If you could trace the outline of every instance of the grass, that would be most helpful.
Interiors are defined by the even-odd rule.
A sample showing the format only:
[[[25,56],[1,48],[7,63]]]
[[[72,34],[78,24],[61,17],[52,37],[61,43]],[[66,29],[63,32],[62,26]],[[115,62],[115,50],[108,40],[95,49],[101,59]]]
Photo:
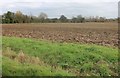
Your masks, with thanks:
[[[41,40],[37,40],[21,38],[9,37],[3,37],[3,44],[2,42],[3,48],[3,52],[5,52],[8,47],[17,54],[21,53],[19,52],[21,51],[26,54],[30,57],[37,57],[43,61],[51,67],[52,66],[56,66],[61,67],[61,70],[65,72],[64,73],[60,72],[60,75],[76,75],[85,76],[89,75],[102,76],[110,76],[110,75],[114,76],[118,75],[118,49],[109,47],[101,46],[90,44],[84,44],[66,43],[60,43],[47,41]],[[13,68],[21,75],[29,75],[25,73],[24,74],[21,72],[25,70],[22,70],[22,67],[28,68],[26,67],[30,67],[26,65],[28,64],[21,65],[23,64],[18,65],[19,62],[14,61],[7,58],[3,58],[3,74],[6,75],[8,74],[8,70],[7,69],[14,64],[14,65],[17,68],[21,69],[21,71],[18,71],[18,69]],[[47,70],[48,66],[46,69],[44,73],[40,73],[39,70],[42,70],[42,66],[41,68],[38,64],[38,70],[35,65],[33,65],[29,64],[31,65],[30,68],[34,70],[36,70],[39,72],[36,74],[36,73],[32,75],[35,75],[56,75],[54,71],[52,74],[48,73],[49,70]],[[13,74],[9,74],[9,75],[13,75]],[[12,68],[13,69],[8,69],[10,70],[14,69]],[[10,65],[7,64],[11,63],[10,64]],[[15,74],[15,75],[19,75],[17,74]],[[4,61],[5,59],[5,63]]]
[[[2,72],[3,76],[70,76],[74,75],[74,74],[66,72],[67,71],[60,69],[62,68],[58,67],[56,69],[47,64],[46,64],[42,61],[38,59],[35,57],[29,57],[29,56],[25,54],[21,55],[22,54],[21,52],[18,54],[17,54],[13,51],[12,50],[7,48],[7,50],[3,52],[3,67],[2,65],[3,73]]]
[[[6,57],[4,57],[3,60],[4,61],[3,64],[3,74],[2,72],[3,76],[68,76],[73,74],[68,74],[66,71],[62,70],[57,70],[59,69],[55,70],[51,69],[51,67],[49,66],[45,67],[47,66],[34,65],[36,64],[32,65],[34,64],[31,64],[27,63],[29,64],[25,63],[27,64],[22,64],[16,61],[14,61]]]

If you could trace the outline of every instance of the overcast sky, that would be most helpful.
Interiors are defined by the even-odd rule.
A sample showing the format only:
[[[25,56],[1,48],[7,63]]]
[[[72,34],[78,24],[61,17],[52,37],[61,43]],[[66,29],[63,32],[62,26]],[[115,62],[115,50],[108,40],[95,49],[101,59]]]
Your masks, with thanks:
[[[0,0],[0,14],[2,14],[9,10],[10,11],[14,12],[19,11],[23,12],[25,14],[31,15],[30,14],[37,16],[41,13],[39,12],[45,12],[48,16],[49,17],[60,17],[60,15],[64,14],[66,16],[70,18],[74,16],[80,15],[80,14],[84,16],[103,16],[109,18],[113,18],[118,17],[118,1],[120,0],[58,0],[60,1],[56,0]]]

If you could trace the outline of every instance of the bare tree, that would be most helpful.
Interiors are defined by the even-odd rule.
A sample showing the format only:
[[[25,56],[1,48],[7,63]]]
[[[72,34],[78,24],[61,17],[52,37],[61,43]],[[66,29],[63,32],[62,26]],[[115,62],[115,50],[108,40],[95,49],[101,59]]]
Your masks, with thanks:
[[[47,19],[48,18],[47,14],[42,12],[43,13],[39,13],[41,14],[37,17],[40,19]]]

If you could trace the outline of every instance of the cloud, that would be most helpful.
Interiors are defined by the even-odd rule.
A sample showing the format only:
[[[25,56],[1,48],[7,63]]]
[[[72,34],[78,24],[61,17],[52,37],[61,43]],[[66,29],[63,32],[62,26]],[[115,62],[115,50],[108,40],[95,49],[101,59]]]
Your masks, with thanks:
[[[40,12],[44,12],[48,14],[49,17],[58,17],[62,14],[63,14],[71,18],[73,16],[75,16],[81,14],[85,16],[101,16],[110,17],[108,18],[113,17],[117,17],[118,13],[117,10],[118,12],[117,8],[118,9],[117,5],[118,0],[68,0],[70,1],[66,0],[58,0],[60,1],[56,0],[2,0],[2,1],[0,0],[1,4],[0,2],[0,11],[1,9],[3,13],[9,10],[9,11],[13,11],[14,12],[19,10],[26,14],[27,14],[39,15]],[[1,15],[1,11],[0,13]]]
[[[83,3],[87,3],[100,2],[118,2],[120,0],[0,0],[0,2],[3,2],[1,3],[6,2],[72,2]]]

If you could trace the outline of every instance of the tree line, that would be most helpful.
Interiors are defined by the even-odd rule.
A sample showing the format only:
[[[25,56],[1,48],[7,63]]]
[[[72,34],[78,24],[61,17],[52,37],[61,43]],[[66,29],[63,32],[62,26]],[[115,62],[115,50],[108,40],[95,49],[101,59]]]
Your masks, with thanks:
[[[23,14],[21,11],[17,11],[16,13],[8,11],[7,12],[7,13],[2,14],[4,15],[0,15],[0,21],[1,19],[0,23],[77,23],[92,22],[112,22],[110,21],[114,22],[112,21],[117,21],[117,19],[107,19],[104,17],[98,17],[100,16],[92,17],[84,17],[81,15],[79,15],[70,19],[69,19],[64,15],[62,15],[58,18],[48,18],[48,15],[45,13],[40,13],[40,15],[39,16],[27,15]]]

